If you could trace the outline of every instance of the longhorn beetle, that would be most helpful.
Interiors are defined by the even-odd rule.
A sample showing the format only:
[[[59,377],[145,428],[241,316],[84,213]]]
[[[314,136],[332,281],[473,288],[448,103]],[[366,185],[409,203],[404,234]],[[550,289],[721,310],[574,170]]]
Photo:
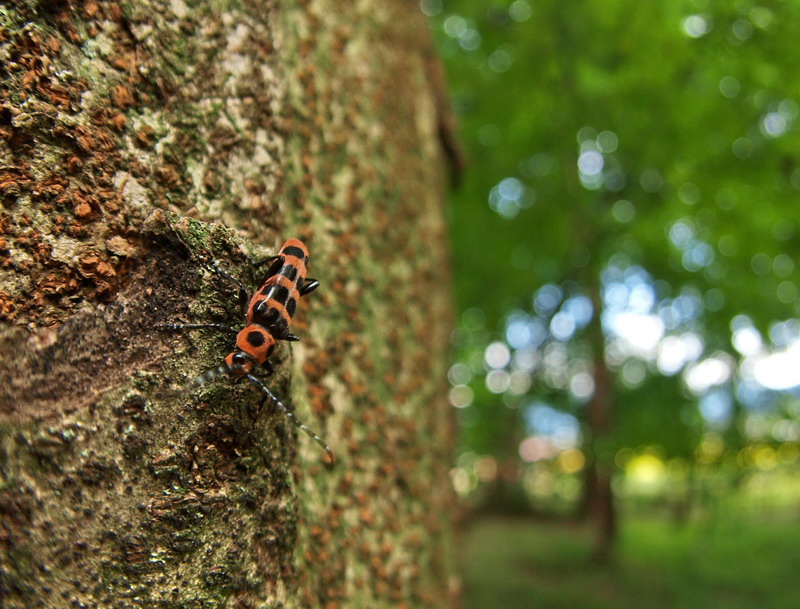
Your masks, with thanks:
[[[183,324],[179,323],[165,324],[165,328],[172,330],[208,328],[229,332],[236,335],[235,348],[225,357],[222,365],[206,371],[193,381],[192,386],[198,387],[224,373],[239,379],[244,378],[260,389],[265,396],[264,401],[270,400],[301,430],[314,440],[326,452],[330,466],[334,465],[334,456],[330,447],[313,431],[305,425],[277,399],[261,380],[253,374],[254,367],[261,366],[271,375],[275,370],[269,359],[278,340],[296,341],[300,338],[288,332],[289,327],[300,297],[308,294],[319,286],[319,280],[306,277],[309,258],[308,249],[302,241],[292,238],[284,243],[277,255],[266,260],[270,265],[267,275],[260,288],[250,298],[244,284],[224,271],[214,262],[210,263],[211,269],[217,274],[238,287],[240,308],[245,320],[245,327],[238,331],[226,324]]]

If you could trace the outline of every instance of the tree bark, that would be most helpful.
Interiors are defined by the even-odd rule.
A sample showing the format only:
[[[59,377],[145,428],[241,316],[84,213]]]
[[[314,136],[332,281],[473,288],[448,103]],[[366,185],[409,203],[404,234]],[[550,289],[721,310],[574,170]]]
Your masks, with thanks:
[[[195,2],[147,0],[133,3],[29,0],[0,8],[0,198],[0,316],[0,515],[0,605],[7,607],[451,607],[456,602],[449,519],[453,499],[448,474],[454,429],[446,398],[445,372],[452,319],[442,205],[452,144],[426,22],[416,6],[401,2]],[[269,387],[332,446],[339,463],[329,473],[318,448],[279,412],[260,410],[257,390],[222,377],[197,389],[185,388],[201,371],[219,365],[233,341],[208,329],[172,334],[157,325],[177,321],[240,324],[235,291],[206,267],[211,258],[236,277],[248,278],[246,258],[265,259],[291,235],[306,240],[321,289],[303,298],[292,328],[303,340],[277,348]]]

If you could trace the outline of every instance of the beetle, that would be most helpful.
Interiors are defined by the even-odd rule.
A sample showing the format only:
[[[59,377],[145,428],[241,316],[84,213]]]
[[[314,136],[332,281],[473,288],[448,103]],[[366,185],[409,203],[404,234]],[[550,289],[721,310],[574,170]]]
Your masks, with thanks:
[[[246,323],[256,323],[268,329],[275,338],[290,341],[300,340],[297,336],[290,334],[288,329],[300,297],[308,294],[319,286],[319,280],[306,278],[309,255],[305,244],[298,239],[293,238],[286,241],[278,254],[274,259],[261,288],[250,299],[246,315]]]
[[[258,290],[249,299],[247,289],[242,282],[225,272],[214,261],[210,265],[213,272],[238,286],[240,307],[245,320],[245,326],[238,331],[228,325],[215,323],[199,324],[170,323],[163,326],[167,329],[174,330],[208,328],[234,333],[236,337],[234,348],[224,359],[223,364],[204,372],[193,381],[192,386],[196,388],[215,378],[226,374],[237,379],[245,379],[260,389],[266,400],[270,400],[301,430],[310,437],[326,452],[328,463],[331,467],[336,462],[332,450],[319,435],[305,425],[283,404],[274,395],[254,373],[259,366],[271,375],[275,369],[269,360],[279,340],[295,341],[300,339],[288,331],[301,296],[307,295],[319,286],[319,280],[306,277],[309,259],[308,249],[300,239],[291,238],[284,243],[277,255],[266,260],[270,265],[265,278]]]

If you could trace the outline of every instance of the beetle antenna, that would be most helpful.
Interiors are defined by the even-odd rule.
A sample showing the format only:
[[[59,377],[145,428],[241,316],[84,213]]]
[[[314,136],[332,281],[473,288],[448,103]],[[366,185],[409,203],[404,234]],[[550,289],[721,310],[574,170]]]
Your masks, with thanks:
[[[217,377],[228,373],[229,369],[227,365],[221,365],[219,366],[208,370],[204,372],[192,381],[190,388],[197,388]]]
[[[323,439],[308,427],[301,422],[298,418],[281,403],[259,379],[251,374],[246,374],[246,378],[252,383],[261,389],[265,396],[273,402],[292,422],[296,426],[315,441],[327,454],[326,464],[332,468],[335,463],[335,458],[333,452]]]

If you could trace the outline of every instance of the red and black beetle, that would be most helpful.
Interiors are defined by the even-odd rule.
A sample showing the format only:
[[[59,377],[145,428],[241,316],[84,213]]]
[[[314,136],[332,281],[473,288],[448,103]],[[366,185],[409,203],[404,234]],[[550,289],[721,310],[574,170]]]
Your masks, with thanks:
[[[225,324],[165,324],[166,328],[171,330],[209,328],[236,333],[236,341],[233,351],[226,356],[222,365],[204,372],[193,383],[193,387],[198,387],[214,378],[225,374],[239,378],[244,378],[259,388],[267,399],[271,400],[296,426],[320,445],[327,454],[329,465],[333,466],[334,458],[332,450],[317,434],[305,425],[277,399],[261,380],[253,374],[257,365],[271,374],[275,371],[269,360],[278,340],[295,341],[300,339],[289,332],[289,327],[301,296],[307,295],[319,286],[319,281],[306,277],[309,259],[308,249],[302,241],[293,238],[286,241],[277,255],[267,260],[270,266],[265,279],[258,290],[249,299],[246,286],[213,263],[211,267],[217,274],[238,286],[240,304],[246,325],[239,331]]]

